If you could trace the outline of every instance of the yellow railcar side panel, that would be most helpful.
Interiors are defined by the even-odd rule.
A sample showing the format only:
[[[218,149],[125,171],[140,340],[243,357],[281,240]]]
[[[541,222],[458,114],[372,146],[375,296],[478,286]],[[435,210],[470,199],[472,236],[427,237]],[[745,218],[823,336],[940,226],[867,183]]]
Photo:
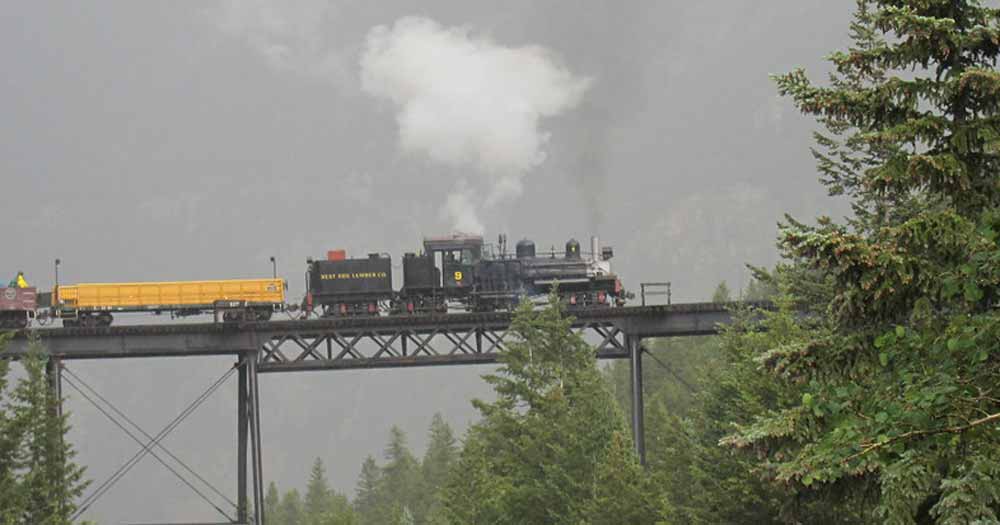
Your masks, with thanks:
[[[79,289],[75,286],[60,285],[58,288],[58,299],[68,305],[73,305],[78,301],[79,295]]]
[[[65,305],[86,308],[115,307],[138,307],[211,305],[217,301],[243,301],[279,304],[285,301],[283,281],[279,279],[249,279],[245,280],[170,282],[128,283],[103,283],[68,285],[59,285],[59,298]]]

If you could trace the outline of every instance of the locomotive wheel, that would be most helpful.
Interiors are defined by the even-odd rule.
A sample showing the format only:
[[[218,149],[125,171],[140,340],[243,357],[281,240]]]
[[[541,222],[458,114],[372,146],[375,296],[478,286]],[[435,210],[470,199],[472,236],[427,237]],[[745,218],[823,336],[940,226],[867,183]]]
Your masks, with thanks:
[[[272,313],[271,309],[262,309],[264,308],[256,310],[256,321],[266,321],[270,320]]]
[[[96,326],[106,327],[111,325],[113,321],[113,316],[109,313],[102,313],[96,317]]]
[[[75,328],[80,326],[79,321],[75,319],[63,319],[62,322],[64,328]]]

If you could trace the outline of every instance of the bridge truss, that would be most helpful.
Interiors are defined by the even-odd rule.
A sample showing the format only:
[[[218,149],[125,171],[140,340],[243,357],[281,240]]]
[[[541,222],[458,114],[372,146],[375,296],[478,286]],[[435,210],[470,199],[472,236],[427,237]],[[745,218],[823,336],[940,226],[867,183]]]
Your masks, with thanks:
[[[439,315],[280,321],[240,324],[205,323],[84,328],[55,328],[34,330],[51,356],[48,369],[53,386],[61,393],[61,363],[66,360],[150,357],[235,356],[238,370],[237,405],[237,517],[233,523],[261,525],[264,493],[260,417],[259,374],[328,370],[396,368],[400,367],[493,364],[510,339],[510,312]],[[731,322],[731,310],[748,307],[769,308],[765,303],[693,303],[685,304],[574,311],[573,329],[594,345],[598,359],[630,359],[631,395],[631,421],[635,449],[642,462],[645,458],[642,380],[642,339],[715,334],[719,325]],[[28,339],[23,332],[9,342],[6,357],[15,359],[27,351]],[[253,509],[250,513],[248,487],[253,491]]]

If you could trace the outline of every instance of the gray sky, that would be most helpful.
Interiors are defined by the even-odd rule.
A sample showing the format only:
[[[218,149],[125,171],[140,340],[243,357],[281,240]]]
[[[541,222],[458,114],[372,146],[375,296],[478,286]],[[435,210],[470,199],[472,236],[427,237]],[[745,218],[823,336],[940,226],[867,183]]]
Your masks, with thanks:
[[[517,172],[523,191],[479,212],[488,239],[502,232],[547,246],[596,233],[616,249],[615,267],[629,289],[643,281],[672,280],[677,301],[703,300],[722,279],[736,290],[744,283],[743,263],[773,264],[775,224],[786,211],[800,218],[844,213],[845,207],[824,197],[809,152],[811,123],[777,95],[768,75],[803,66],[820,79],[826,53],[845,46],[852,1],[786,0],[768,2],[572,1],[308,1],[232,0],[225,2],[15,2],[0,12],[0,160],[8,250],[0,252],[0,273],[24,270],[33,284],[50,287],[52,259],[62,257],[61,278],[67,282],[230,278],[269,275],[272,253],[299,298],[305,257],[333,248],[400,253],[418,248],[421,235],[448,232],[453,224],[442,210],[448,195],[467,183],[469,191],[487,192],[494,173],[472,162],[442,162],[418,147],[404,151],[397,119],[400,106],[365,89],[360,62],[371,30],[411,15],[433,20],[441,30],[503,49],[545,48],[540,57],[587,88],[568,106],[528,121],[544,155]],[[389,426],[396,422],[408,432],[419,456],[432,412],[441,411],[460,429],[475,417],[467,399],[487,393],[477,376],[485,369],[464,367],[428,370],[322,373],[263,378],[265,474],[285,488],[304,481],[313,457],[323,457],[336,488],[351,493],[364,454],[380,454]],[[70,364],[79,374],[154,432],[226,369],[226,360],[158,360]],[[91,511],[88,517],[103,522],[212,519],[212,512],[148,458]],[[234,489],[235,389],[231,384],[175,433],[168,444],[228,491]],[[127,439],[70,391],[80,461],[99,482],[135,449]],[[468,70],[433,61],[460,87]],[[501,80],[529,76],[501,66],[489,70]],[[489,95],[503,99],[514,88]]]

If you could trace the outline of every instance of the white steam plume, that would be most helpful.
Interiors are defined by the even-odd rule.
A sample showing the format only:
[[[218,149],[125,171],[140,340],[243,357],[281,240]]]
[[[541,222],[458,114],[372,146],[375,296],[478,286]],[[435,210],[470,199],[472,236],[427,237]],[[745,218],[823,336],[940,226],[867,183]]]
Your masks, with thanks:
[[[458,232],[476,234],[480,234],[484,233],[485,229],[477,214],[474,196],[467,188],[464,181],[460,181],[458,189],[450,193],[447,197],[444,209],[442,211],[442,215],[451,220],[454,230]]]
[[[575,76],[556,61],[546,49],[538,46],[504,47],[485,37],[473,36],[466,27],[445,28],[427,18],[405,17],[388,26],[378,26],[369,31],[366,48],[361,58],[361,81],[363,90],[374,97],[388,99],[396,106],[401,148],[405,151],[423,153],[434,161],[454,167],[474,167],[484,185],[485,199],[474,199],[468,189],[457,190],[448,197],[446,208],[456,229],[481,232],[484,228],[476,210],[522,194],[522,178],[545,160],[545,145],[550,135],[539,128],[541,119],[558,115],[576,106],[589,86],[590,80]]]

